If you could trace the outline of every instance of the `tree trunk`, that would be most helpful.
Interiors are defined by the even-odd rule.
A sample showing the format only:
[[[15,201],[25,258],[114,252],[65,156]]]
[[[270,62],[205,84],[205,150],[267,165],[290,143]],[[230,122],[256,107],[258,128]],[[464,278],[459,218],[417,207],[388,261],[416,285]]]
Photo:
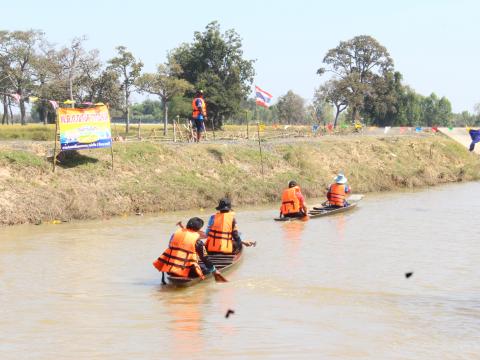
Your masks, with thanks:
[[[354,108],[353,106],[352,117],[352,121],[354,122],[356,120],[358,112],[356,105]]]
[[[21,98],[19,103],[20,105],[21,121],[21,125],[26,125],[25,116],[26,116],[26,112],[24,100]]]
[[[3,108],[4,108],[3,112],[2,121],[2,125],[4,125],[6,120],[7,125],[8,123],[8,110],[7,97],[8,96],[4,95],[3,100]]]
[[[13,112],[12,110],[11,101],[12,100],[8,99],[8,108],[10,116],[10,124],[12,124],[13,126],[14,122]]]
[[[41,123],[42,121],[44,125],[47,125],[47,115],[46,106],[43,102],[43,99],[40,107],[39,105],[39,112]]]
[[[337,124],[337,122],[340,112],[339,107],[336,107],[336,113],[334,121],[334,123],[333,127],[336,128]]]
[[[125,100],[126,118],[126,134],[130,133],[129,132],[130,119],[129,116],[129,96],[128,87],[128,83],[126,80],[124,84],[125,88]]]
[[[164,130],[163,135],[165,136],[167,135],[168,117],[168,102],[166,100],[162,99],[164,111]]]
[[[126,130],[125,131],[127,135],[129,132],[130,118],[128,106],[126,112],[124,112],[126,128],[125,128]]]
[[[69,73],[69,92],[70,100],[73,101],[73,74],[71,73]],[[71,104],[72,107],[74,107],[74,104]]]

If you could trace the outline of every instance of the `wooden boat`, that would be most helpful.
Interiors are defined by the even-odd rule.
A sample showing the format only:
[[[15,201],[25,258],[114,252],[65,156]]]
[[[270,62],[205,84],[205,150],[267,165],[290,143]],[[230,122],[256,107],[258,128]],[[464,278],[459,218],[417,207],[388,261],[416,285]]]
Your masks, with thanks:
[[[306,217],[277,217],[273,219],[276,221],[284,222],[289,221],[304,221],[308,220],[309,216],[304,216]]]
[[[328,206],[314,206],[313,209],[308,212],[308,216],[300,218],[278,217],[273,219],[276,221],[304,221],[312,218],[316,218],[346,212],[351,210],[357,206],[358,200],[354,202],[350,202],[350,204],[346,207],[341,208]]]
[[[309,211],[309,216],[310,218],[314,218],[326,216],[341,213],[346,212],[351,210],[357,206],[357,202],[351,202],[348,206],[344,207],[334,207],[328,206],[318,207],[314,207],[312,208],[314,209]]]
[[[222,275],[233,268],[239,263],[242,258],[242,250],[239,253],[231,255],[227,254],[210,254],[209,257],[210,261],[215,265],[216,269],[221,271]],[[176,287],[188,287],[204,281],[197,277],[191,278],[179,277],[166,274],[167,284]],[[209,278],[213,278],[213,274],[211,273],[205,275],[205,280],[208,280]],[[198,263],[202,264],[201,259]]]

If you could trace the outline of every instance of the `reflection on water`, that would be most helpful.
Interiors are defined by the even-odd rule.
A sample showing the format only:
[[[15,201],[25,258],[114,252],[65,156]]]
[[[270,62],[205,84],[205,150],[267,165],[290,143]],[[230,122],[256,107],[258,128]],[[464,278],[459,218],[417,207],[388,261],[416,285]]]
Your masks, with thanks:
[[[150,264],[165,248],[177,221],[196,214],[185,212],[152,217],[136,217],[106,221],[53,225],[0,228],[0,359],[151,359],[258,358],[353,359],[477,359],[480,352],[480,266],[480,230],[473,215],[480,211],[480,184],[470,183],[431,189],[420,192],[366,196],[356,211],[317,219],[279,223],[271,221],[277,214],[277,208],[236,211],[244,238],[258,240],[257,248],[247,248],[242,263],[227,276],[229,283],[219,284],[209,281],[188,289],[174,290],[160,286],[160,275]],[[228,308],[236,312],[228,318],[224,318]],[[403,274],[413,270],[413,276],[408,279]],[[453,194],[457,204],[463,205],[452,207]]]

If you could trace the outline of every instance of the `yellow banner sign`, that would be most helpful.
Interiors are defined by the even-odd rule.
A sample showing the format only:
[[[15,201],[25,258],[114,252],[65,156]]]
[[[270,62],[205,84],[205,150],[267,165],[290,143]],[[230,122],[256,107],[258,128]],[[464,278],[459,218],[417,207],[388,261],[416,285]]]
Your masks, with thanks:
[[[105,105],[82,109],[76,108],[58,108],[58,120],[60,136],[60,144],[62,150],[85,149],[111,147],[112,142],[111,137],[111,129],[109,112]]]

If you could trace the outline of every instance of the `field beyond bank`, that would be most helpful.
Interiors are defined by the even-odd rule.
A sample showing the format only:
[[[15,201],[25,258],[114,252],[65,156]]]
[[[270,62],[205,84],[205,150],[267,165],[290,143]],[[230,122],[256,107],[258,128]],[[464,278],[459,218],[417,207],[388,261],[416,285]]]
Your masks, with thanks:
[[[108,218],[114,216],[200,208],[213,209],[220,197],[229,196],[235,205],[250,205],[277,202],[289,179],[297,179],[307,198],[324,196],[326,187],[338,171],[344,171],[355,193],[363,193],[429,186],[451,182],[468,181],[480,179],[480,159],[452,140],[438,135],[394,137],[348,136],[325,137],[294,141],[262,142],[264,173],[262,177],[260,152],[255,141],[245,141],[237,143],[163,144],[146,142],[114,143],[115,168],[110,170],[110,149],[99,149],[74,153],[64,158],[54,174],[51,170],[51,162],[47,157],[49,144],[33,144],[24,150],[14,150],[0,144],[0,224],[40,223],[40,221]]]

